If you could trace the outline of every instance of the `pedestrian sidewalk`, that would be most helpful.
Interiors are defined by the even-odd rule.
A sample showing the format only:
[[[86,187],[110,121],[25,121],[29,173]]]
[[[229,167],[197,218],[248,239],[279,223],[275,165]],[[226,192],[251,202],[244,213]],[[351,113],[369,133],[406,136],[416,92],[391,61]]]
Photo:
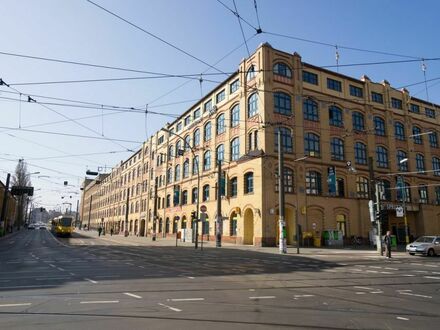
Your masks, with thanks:
[[[176,239],[169,237],[165,238],[157,236],[155,241],[153,241],[151,236],[145,237],[133,236],[131,235],[126,237],[121,234],[111,236],[107,233],[98,237],[98,233],[95,231],[89,231],[77,230],[76,232],[81,235],[92,237],[115,244],[139,246],[163,246],[176,247]],[[307,255],[350,255],[379,256],[378,250],[366,247],[359,247],[353,248],[349,247],[337,248],[330,248],[300,247],[300,254]],[[278,247],[258,247],[251,245],[240,245],[222,242],[222,248],[255,251],[274,254],[280,254]],[[216,240],[202,241],[200,236],[199,239],[199,248],[216,248]],[[194,243],[190,242],[184,242],[179,239],[177,241],[177,246],[190,247],[194,247]],[[287,254],[292,255],[297,254],[297,250],[295,246],[287,246]],[[402,251],[393,251],[393,256],[407,256],[403,249]]]

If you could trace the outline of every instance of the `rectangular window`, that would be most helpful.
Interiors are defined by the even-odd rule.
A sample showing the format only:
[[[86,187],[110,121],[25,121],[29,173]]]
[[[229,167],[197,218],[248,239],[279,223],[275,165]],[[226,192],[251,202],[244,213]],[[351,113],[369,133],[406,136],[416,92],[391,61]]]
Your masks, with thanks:
[[[198,119],[200,117],[201,113],[201,112],[200,108],[198,108],[194,111],[193,116],[194,120]]]
[[[383,95],[379,93],[373,92],[371,92],[371,98],[373,102],[383,104]]]
[[[240,84],[239,79],[237,79],[231,83],[230,86],[230,92],[231,94],[235,92],[239,89]]]
[[[212,110],[212,100],[207,101],[204,105],[204,112],[208,112]]]
[[[238,182],[237,177],[235,177],[230,180],[230,196],[232,197],[236,197],[238,193]]]
[[[303,70],[303,81],[311,84],[318,85],[318,75],[314,73],[307,71]]]
[[[158,141],[158,145],[162,144],[164,141],[164,136],[163,135],[159,137]]]
[[[182,130],[182,122],[179,122],[176,127],[176,131],[178,132]]]
[[[329,78],[327,78],[327,88],[333,90],[340,92],[342,92],[342,85],[340,81]]]
[[[363,97],[363,89],[359,87],[352,85],[350,85],[349,88],[350,95],[353,96],[361,98]]]
[[[191,120],[190,115],[189,115],[185,117],[184,121],[184,125],[187,126],[190,124]]]
[[[392,108],[398,109],[402,109],[402,101],[398,99],[394,98],[391,98],[391,104]]]
[[[419,105],[413,104],[411,102],[409,111],[415,113],[420,113],[420,109]]]
[[[425,113],[426,117],[432,118],[436,118],[435,110],[430,108],[425,108]]]
[[[216,103],[219,103],[225,99],[225,91],[224,89],[216,95]]]

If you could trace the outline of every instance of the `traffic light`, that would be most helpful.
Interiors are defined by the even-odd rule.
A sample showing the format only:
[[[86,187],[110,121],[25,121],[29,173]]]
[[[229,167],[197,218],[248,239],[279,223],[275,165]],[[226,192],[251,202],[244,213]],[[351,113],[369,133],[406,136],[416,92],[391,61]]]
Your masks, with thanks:
[[[376,215],[375,217],[376,221],[382,221],[386,220],[387,212],[387,210],[381,210],[377,212],[376,211]]]
[[[193,211],[191,213],[191,219],[194,220],[196,219],[196,213],[197,212]]]

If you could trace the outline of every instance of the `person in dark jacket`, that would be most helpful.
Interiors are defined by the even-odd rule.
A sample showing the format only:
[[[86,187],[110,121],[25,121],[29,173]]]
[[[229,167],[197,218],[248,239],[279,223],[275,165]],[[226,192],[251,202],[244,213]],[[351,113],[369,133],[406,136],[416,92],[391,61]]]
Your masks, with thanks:
[[[386,258],[391,258],[391,238],[390,231],[387,231],[386,235],[384,239],[385,246]]]

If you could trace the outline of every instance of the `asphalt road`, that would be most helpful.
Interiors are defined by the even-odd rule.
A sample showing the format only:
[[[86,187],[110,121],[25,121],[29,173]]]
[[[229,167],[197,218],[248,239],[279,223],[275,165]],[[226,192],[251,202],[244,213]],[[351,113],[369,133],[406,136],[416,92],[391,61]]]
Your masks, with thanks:
[[[338,253],[330,254],[282,255],[243,249],[205,247],[203,251],[187,246],[175,247],[171,244],[153,244],[141,245],[128,238],[117,236],[96,237],[95,233],[77,233],[71,238],[55,238],[47,230],[27,230],[0,240],[0,329],[250,329],[436,329],[440,319],[440,257],[433,258],[402,256],[387,260],[368,253]]]

